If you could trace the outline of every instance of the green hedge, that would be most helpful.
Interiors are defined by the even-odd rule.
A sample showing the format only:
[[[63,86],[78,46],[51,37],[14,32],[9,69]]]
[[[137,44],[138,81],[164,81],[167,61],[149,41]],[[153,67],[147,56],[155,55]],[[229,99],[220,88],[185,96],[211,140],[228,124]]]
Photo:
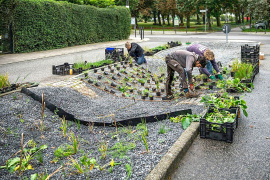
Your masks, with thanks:
[[[45,0],[14,0],[15,4],[14,8],[10,17],[13,26],[14,44],[14,52],[26,52],[44,50],[59,48],[70,46],[86,44],[99,42],[119,40],[128,38],[130,34],[130,13],[128,9],[124,7],[102,8],[98,8],[87,5],[77,5],[61,1]]]

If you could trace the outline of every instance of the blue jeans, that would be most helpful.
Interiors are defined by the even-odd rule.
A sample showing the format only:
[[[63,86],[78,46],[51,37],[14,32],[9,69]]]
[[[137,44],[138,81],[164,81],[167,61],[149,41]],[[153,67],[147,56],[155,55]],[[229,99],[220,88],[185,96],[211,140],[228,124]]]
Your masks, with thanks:
[[[146,61],[144,57],[144,53],[143,55],[139,57],[135,57],[135,59],[136,63],[140,65],[144,63],[146,63]]]
[[[211,60],[208,60],[206,66],[207,71],[212,75],[213,75],[213,67],[210,61]]]

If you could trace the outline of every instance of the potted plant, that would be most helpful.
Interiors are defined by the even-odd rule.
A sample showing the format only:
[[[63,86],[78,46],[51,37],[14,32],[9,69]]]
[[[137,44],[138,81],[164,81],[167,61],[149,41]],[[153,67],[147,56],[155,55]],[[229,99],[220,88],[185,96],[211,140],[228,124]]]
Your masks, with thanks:
[[[140,82],[143,87],[145,83],[145,80],[142,78],[138,80],[139,84]]]
[[[152,100],[153,100],[153,94],[151,93],[149,93],[149,99]]]
[[[109,73],[105,71],[104,70],[104,75],[108,75]]]
[[[99,80],[102,79],[102,75],[98,75],[98,78]]]

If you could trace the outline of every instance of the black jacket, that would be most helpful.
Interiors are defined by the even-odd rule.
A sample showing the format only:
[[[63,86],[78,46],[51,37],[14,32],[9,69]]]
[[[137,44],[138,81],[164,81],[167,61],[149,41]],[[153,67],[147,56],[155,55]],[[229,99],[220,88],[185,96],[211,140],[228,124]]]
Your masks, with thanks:
[[[141,46],[136,43],[131,43],[131,49],[128,50],[129,55],[133,57],[134,57],[134,53],[136,57],[139,57],[143,55],[144,51]]]

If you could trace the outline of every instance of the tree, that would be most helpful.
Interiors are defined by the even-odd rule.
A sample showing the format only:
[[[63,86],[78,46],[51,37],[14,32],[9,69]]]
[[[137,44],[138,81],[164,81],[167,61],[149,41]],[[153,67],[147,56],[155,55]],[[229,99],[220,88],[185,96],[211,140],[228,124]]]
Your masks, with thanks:
[[[186,17],[187,21],[187,27],[190,27],[190,16],[194,14],[196,12],[196,8],[197,4],[195,3],[198,1],[194,0],[177,0],[177,5],[180,13],[184,15]]]

